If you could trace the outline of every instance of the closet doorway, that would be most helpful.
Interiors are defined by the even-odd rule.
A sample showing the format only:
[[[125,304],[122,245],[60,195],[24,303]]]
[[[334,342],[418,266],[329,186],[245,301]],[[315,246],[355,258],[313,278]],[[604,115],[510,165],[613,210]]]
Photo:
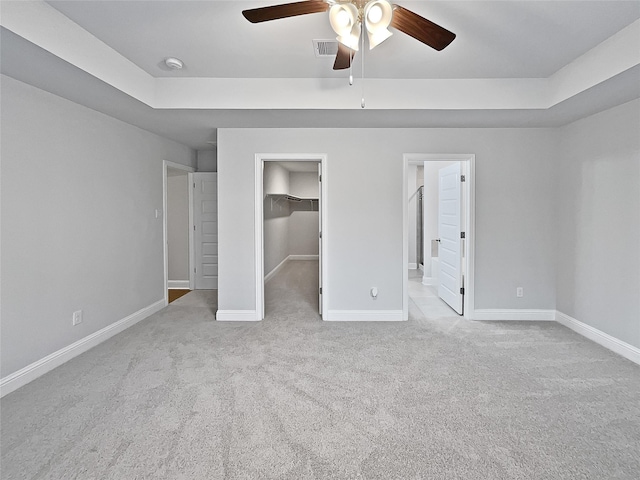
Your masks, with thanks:
[[[325,219],[326,215],[326,156],[322,154],[256,154],[256,239],[256,310],[259,321],[265,318],[265,284],[273,279],[278,282],[278,273],[286,274],[287,269],[297,268],[292,262],[306,261],[307,265],[298,264],[302,269],[317,268],[317,274],[303,276],[303,281],[311,281],[314,285],[305,285],[306,289],[313,288],[318,298],[318,313],[322,314],[326,299],[323,286],[326,278],[326,223]]]

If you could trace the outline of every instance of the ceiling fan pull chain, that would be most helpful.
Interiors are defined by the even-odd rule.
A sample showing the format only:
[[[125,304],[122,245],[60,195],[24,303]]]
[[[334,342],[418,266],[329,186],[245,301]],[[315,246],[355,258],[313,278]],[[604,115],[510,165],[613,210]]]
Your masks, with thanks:
[[[361,108],[365,108],[364,88],[365,68],[365,58],[364,60],[365,54],[365,35],[361,35],[361,61],[362,85],[362,89]]]
[[[352,86],[353,84],[352,62],[353,57],[352,52],[352,51],[349,47],[349,85]]]

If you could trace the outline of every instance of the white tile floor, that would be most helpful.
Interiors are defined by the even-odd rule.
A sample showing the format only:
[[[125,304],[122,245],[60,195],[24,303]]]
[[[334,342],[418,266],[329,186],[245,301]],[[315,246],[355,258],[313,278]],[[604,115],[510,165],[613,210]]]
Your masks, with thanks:
[[[422,284],[422,272],[418,269],[414,270],[409,270],[409,276],[408,291],[410,300],[412,300],[427,318],[454,317],[458,317],[457,313],[443,301],[438,296],[437,291],[437,287],[433,286],[427,286]]]

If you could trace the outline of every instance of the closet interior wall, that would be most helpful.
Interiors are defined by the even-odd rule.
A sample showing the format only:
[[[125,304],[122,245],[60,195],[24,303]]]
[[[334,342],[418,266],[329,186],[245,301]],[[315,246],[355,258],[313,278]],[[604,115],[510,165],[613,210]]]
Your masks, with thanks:
[[[318,229],[319,221],[318,202],[319,186],[317,172],[300,172],[290,171],[278,162],[265,162],[264,167],[264,271],[266,276],[287,259],[305,259],[318,256]]]

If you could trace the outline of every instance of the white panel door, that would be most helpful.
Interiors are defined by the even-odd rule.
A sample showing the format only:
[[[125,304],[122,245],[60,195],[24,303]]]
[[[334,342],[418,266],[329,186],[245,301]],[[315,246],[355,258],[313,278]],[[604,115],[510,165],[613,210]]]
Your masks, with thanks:
[[[439,200],[438,223],[439,251],[438,295],[459,314],[463,314],[463,296],[461,292],[462,284],[462,256],[461,223],[462,219],[461,184],[461,164],[459,162],[439,170]]]
[[[192,173],[192,185],[194,189],[194,215],[194,222],[195,282],[195,289],[218,289],[218,229],[217,206],[217,173]]]
[[[322,164],[318,162],[318,177],[319,181],[318,190],[318,202],[319,232],[319,273],[319,312],[321,316],[323,312],[322,307],[322,282],[323,278],[322,273],[322,182],[322,174],[321,176],[322,168]]]

